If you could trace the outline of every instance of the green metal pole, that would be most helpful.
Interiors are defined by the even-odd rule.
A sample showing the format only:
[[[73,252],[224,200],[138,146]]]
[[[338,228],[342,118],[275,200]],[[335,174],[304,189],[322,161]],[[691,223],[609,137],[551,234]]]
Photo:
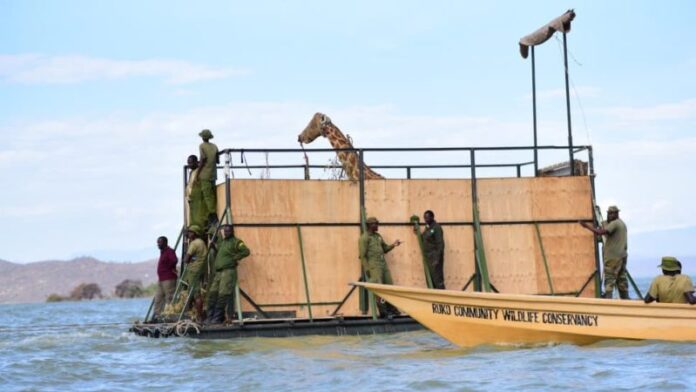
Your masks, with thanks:
[[[309,290],[306,270],[306,266],[303,248],[303,243],[301,231],[301,227],[297,224],[297,230],[299,242],[300,252],[302,265],[303,279],[306,298],[306,305],[308,309],[309,316],[310,322],[313,322],[313,317],[312,312],[310,295]]]
[[[535,226],[538,242],[540,247],[541,253],[543,259],[545,270],[550,291],[551,295],[554,295],[554,290],[550,271],[546,256],[542,238],[541,236],[539,224],[535,222]]]
[[[644,298],[642,294],[634,280],[628,271],[627,269],[626,271],[627,277],[631,284],[634,289],[638,295],[641,300],[645,299]]]
[[[474,207],[474,219],[476,248],[477,262],[480,271],[481,277],[481,282],[483,291],[490,292],[492,291],[487,267],[487,263],[481,231],[478,208],[477,202]]]
[[[422,260],[426,282],[427,288],[433,289],[433,285],[428,262],[424,249],[424,243],[420,229],[419,222],[419,218],[417,215],[413,215],[410,219],[411,223],[413,224],[414,232],[418,240],[419,246],[421,252]]]

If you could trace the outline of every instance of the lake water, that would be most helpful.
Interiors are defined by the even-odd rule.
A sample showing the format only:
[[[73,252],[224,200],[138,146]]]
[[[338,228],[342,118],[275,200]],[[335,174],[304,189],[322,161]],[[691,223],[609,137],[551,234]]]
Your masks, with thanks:
[[[280,390],[476,391],[481,390],[696,390],[696,374],[692,374],[693,361],[696,357],[696,344],[610,340],[589,346],[553,345],[534,347],[483,346],[472,349],[457,348],[429,331],[367,336],[275,338],[256,338],[220,341],[204,341],[184,338],[152,339],[134,336],[128,332],[129,322],[142,318],[149,304],[147,299],[42,304],[0,305],[0,391],[106,391],[239,390],[243,391]]]

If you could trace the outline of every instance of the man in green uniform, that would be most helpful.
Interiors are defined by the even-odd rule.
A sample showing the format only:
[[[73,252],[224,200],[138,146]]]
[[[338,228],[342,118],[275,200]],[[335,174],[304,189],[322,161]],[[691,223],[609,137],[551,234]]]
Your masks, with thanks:
[[[189,207],[189,221],[191,225],[195,225],[201,227],[205,227],[208,222],[208,211],[204,200],[200,181],[198,177],[199,171],[198,172],[199,165],[198,158],[194,155],[190,155],[187,160],[187,166],[190,172],[186,189],[186,194]]]
[[[359,242],[359,257],[362,265],[367,275],[367,281],[370,283],[393,284],[392,278],[387,266],[384,255],[390,251],[395,247],[400,245],[401,241],[397,239],[393,244],[387,245],[378,231],[379,221],[374,217],[370,217],[366,219],[367,229],[360,237]],[[380,313],[384,316],[390,313],[393,313],[392,309],[389,309],[379,300]]]
[[[612,298],[614,287],[618,288],[620,299],[629,299],[628,288],[628,283],[626,270],[627,258],[627,229],[625,224],[619,217],[619,209],[615,206],[610,206],[607,211],[607,221],[603,222],[601,227],[594,227],[586,222],[580,222],[582,226],[599,236],[606,236],[603,248],[604,274],[604,298]]]
[[[435,220],[433,211],[429,210],[424,213],[424,219],[426,226],[422,234],[423,242],[423,250],[428,262],[432,282],[434,289],[445,289],[443,266],[444,262],[444,251],[445,247],[444,240],[443,231],[441,227]]]
[[[667,256],[662,258],[661,263],[658,267],[662,269],[663,275],[655,278],[652,282],[648,293],[644,299],[645,304],[655,301],[663,303],[683,303],[696,304],[696,298],[694,295],[694,287],[691,279],[685,275],[681,275],[681,264],[676,258]]]
[[[182,279],[187,285],[189,291],[192,291],[191,298],[196,298],[200,290],[201,282],[206,264],[208,249],[206,244],[200,237],[202,231],[201,227],[194,225],[190,225],[187,231],[187,237],[189,241],[187,251],[182,261],[186,266],[186,270]]]
[[[217,241],[217,244],[213,245],[217,251],[214,264],[215,274],[208,291],[208,315],[206,323],[211,324],[221,323],[224,321],[226,308],[231,308],[234,298],[234,288],[237,281],[237,265],[240,260],[250,255],[250,251],[243,241],[235,237],[232,225],[224,225],[223,230],[224,238]]]
[[[215,183],[216,181],[217,165],[219,162],[219,154],[217,146],[209,141],[213,136],[212,132],[207,129],[203,129],[199,134],[203,141],[199,146],[200,154],[200,167],[198,175],[205,205],[208,215],[209,223],[213,226],[217,221],[216,205],[217,207]]]

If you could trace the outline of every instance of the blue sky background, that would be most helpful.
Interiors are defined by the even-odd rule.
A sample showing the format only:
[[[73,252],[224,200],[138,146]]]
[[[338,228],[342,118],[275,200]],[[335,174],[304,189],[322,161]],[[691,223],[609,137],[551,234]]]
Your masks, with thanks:
[[[696,31],[693,26],[696,3],[687,1],[537,1],[529,2],[399,1],[338,3],[322,1],[197,2],[159,1],[0,1],[0,168],[5,185],[0,195],[0,220],[6,230],[0,240],[0,259],[23,262],[91,255],[112,260],[140,260],[155,256],[154,240],[159,233],[174,236],[181,224],[181,167],[184,157],[197,150],[199,129],[211,128],[220,147],[296,147],[296,136],[315,111],[325,112],[361,147],[532,145],[530,63],[519,56],[517,41],[570,7],[578,12],[569,41],[574,142],[595,145],[598,201],[602,208],[618,203],[630,229],[630,256],[637,261],[670,253],[696,262],[696,210],[692,198],[696,115]],[[540,144],[567,143],[561,44],[559,35],[536,49]],[[529,155],[482,156],[482,160],[529,160]],[[543,166],[564,159],[564,154],[541,154]],[[301,162],[301,156],[270,156],[271,162]],[[394,162],[400,157],[372,156],[370,164]],[[652,275],[653,259],[643,267]],[[322,139],[311,147],[328,147]],[[240,178],[250,177],[242,170],[235,171]]]

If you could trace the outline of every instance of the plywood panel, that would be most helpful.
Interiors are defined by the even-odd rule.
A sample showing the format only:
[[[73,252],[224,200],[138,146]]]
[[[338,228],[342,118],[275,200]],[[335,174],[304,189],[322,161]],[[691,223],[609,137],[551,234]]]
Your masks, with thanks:
[[[357,183],[348,181],[237,180],[232,182],[233,218],[237,223],[355,223],[355,226],[304,226],[302,230],[308,283],[312,302],[339,302],[351,288],[348,284],[359,277],[358,242],[359,193]],[[376,216],[383,222],[407,222],[412,214],[422,215],[423,210],[432,209],[443,226],[446,246],[445,278],[448,289],[461,290],[474,271],[473,227],[468,225],[447,225],[447,222],[472,222],[471,185],[470,180],[372,180],[366,182],[367,213]],[[585,177],[483,179],[478,182],[481,220],[494,222],[554,219],[587,219],[591,217],[589,179]],[[297,227],[238,227],[235,232],[250,246],[253,255],[242,261],[239,271],[241,285],[258,304],[302,303],[306,302]],[[491,281],[502,293],[548,293],[549,289],[534,224],[518,225],[484,225],[482,232]],[[593,237],[576,224],[541,224],[541,232],[556,292],[577,291],[594,269]],[[425,288],[425,279],[417,240],[410,226],[382,225],[379,230],[389,244],[399,238],[405,242],[385,257],[396,284]],[[345,315],[359,315],[358,294],[356,290],[340,311]],[[329,315],[337,305],[312,306],[315,317]],[[300,317],[308,314],[305,306],[266,308],[270,310],[295,310]],[[219,213],[224,207],[224,185],[218,187]],[[244,310],[253,310],[246,304]]]
[[[291,180],[233,180],[231,184],[231,194],[233,218],[236,223],[292,223],[359,222],[359,190],[358,183],[349,181]],[[224,185],[220,184],[218,188],[218,211],[224,210],[225,194]]]
[[[567,292],[573,292],[579,290],[595,269],[594,241],[591,234],[577,224],[557,224],[553,225],[542,225],[540,229],[555,291],[560,293]],[[583,296],[594,296],[594,284],[590,283],[583,293]],[[540,285],[539,292],[547,292],[548,285]]]
[[[340,301],[350,289],[349,283],[358,280],[360,276],[360,262],[358,256],[358,240],[360,233],[359,227],[336,227],[332,228],[318,227],[302,227],[302,234],[309,290],[312,302],[321,302]],[[313,310],[314,316],[328,316],[337,305],[332,306],[324,306]],[[358,310],[357,298],[353,303],[346,303],[342,308],[342,313],[346,314],[350,311],[354,315]],[[357,297],[357,292],[353,295]]]
[[[533,198],[532,179],[524,178],[507,178],[503,179],[481,179],[477,181],[477,188],[479,211],[479,217],[481,221],[497,222],[504,221],[527,221],[533,219]]]
[[[591,186],[589,177],[585,176],[576,176],[574,177],[541,177],[532,179],[533,201],[533,215],[535,220],[565,220],[592,219]]]
[[[375,216],[383,222],[408,222],[411,216],[415,214],[422,218],[423,212],[430,209],[434,211],[437,220],[442,222],[463,221],[472,221],[471,194],[471,184],[469,180],[371,180],[365,182],[365,202],[367,215]]]
[[[482,233],[490,280],[493,285],[502,293],[524,293],[531,294],[538,293],[538,285],[537,260],[538,250],[535,231],[532,225],[507,225],[505,226],[486,226],[482,227]]]

